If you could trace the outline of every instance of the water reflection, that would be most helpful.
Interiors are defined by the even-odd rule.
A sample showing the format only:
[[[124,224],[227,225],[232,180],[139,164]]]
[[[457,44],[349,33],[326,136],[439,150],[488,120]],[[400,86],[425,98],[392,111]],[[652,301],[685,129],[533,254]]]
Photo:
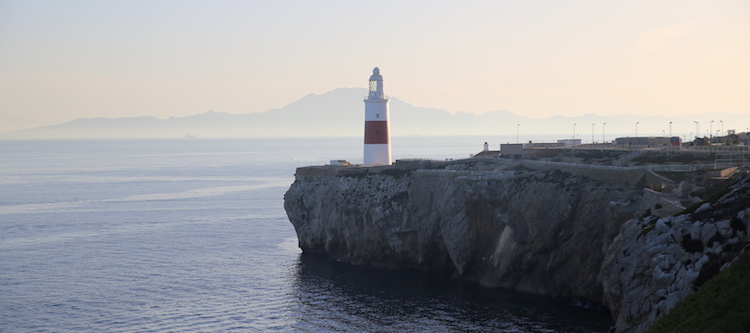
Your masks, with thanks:
[[[318,255],[301,254],[296,268],[297,276],[293,284],[293,298],[297,300],[290,311],[296,322],[293,326],[296,330],[315,331],[359,331],[382,332],[407,331],[480,331],[529,332],[607,332],[612,323],[607,311],[589,310],[546,298],[507,290],[485,288],[469,283],[450,279],[448,275],[410,271],[374,269],[340,263]]]

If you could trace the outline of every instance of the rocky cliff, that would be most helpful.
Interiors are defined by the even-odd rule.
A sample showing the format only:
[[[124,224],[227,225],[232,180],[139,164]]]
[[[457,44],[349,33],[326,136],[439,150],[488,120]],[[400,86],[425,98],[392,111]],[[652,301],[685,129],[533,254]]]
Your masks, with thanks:
[[[612,314],[620,331],[641,332],[680,301],[729,264],[749,247],[748,228],[750,224],[750,176],[744,171],[729,180],[728,187],[717,192],[705,202],[698,204],[693,212],[662,218],[647,216],[626,222],[610,247],[601,270],[603,277],[605,302]]]
[[[646,276],[653,273],[655,266],[679,270],[690,265],[699,271],[705,266],[699,264],[704,253],[715,253],[717,244],[702,240],[704,230],[678,227],[691,218],[659,219],[651,215],[658,207],[664,217],[679,210],[679,204],[654,206],[654,189],[664,189],[669,180],[642,169],[557,167],[502,159],[447,162],[423,161],[402,162],[390,167],[306,167],[297,170],[296,179],[285,196],[285,209],[297,233],[300,247],[306,252],[324,253],[339,260],[356,264],[386,267],[404,267],[454,272],[456,276],[490,286],[508,288],[565,299],[605,305],[610,307],[621,331],[639,330],[643,327],[636,317],[646,315],[656,318],[646,304],[658,304],[662,299],[637,300],[658,287],[675,296],[655,309],[665,309],[683,295],[664,286],[674,281],[654,278],[653,285],[648,285]],[[692,251],[690,264],[675,265],[684,258],[651,264],[651,260],[662,248],[637,245],[663,234],[665,227],[683,233],[690,229],[690,241],[699,239],[704,243],[700,256]],[[715,229],[724,241],[735,235],[747,242],[746,231],[738,231],[739,224],[747,226],[749,213],[737,213],[738,222]],[[742,248],[741,239],[735,249]],[[642,230],[652,230],[641,236]],[[681,246],[683,237],[676,240]]]

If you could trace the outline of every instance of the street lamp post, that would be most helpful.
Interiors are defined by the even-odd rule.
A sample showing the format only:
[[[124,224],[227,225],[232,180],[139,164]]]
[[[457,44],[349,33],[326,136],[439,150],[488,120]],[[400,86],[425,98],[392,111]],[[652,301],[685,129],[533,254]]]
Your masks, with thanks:
[[[721,129],[720,136],[721,136],[725,135],[724,128],[723,120],[720,120],[721,124]]]
[[[669,124],[669,136],[672,137],[672,123],[674,122],[670,121]]]
[[[638,126],[639,122],[636,122],[635,125],[635,139],[634,139],[637,144],[638,141]]]
[[[605,128],[606,122],[602,124],[602,140],[604,144],[606,142],[605,137]]]
[[[695,133],[696,139],[700,134],[699,127],[699,123],[698,121],[694,121],[694,122],[696,125],[696,129]]]
[[[711,138],[713,133],[712,126],[712,125],[714,121],[712,119],[710,122],[709,137],[710,138]]]
[[[576,127],[577,123],[574,123],[573,130],[573,140],[575,140],[576,136]]]
[[[594,144],[594,129],[595,123],[592,123],[592,144]]]
[[[519,142],[519,132],[520,124],[517,124],[517,145]]]

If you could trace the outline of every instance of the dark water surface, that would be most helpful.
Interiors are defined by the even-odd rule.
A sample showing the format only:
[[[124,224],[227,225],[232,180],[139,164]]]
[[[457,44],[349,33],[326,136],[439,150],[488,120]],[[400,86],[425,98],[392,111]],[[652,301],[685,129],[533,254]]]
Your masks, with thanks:
[[[0,141],[0,332],[105,332],[278,331],[328,332],[333,331],[407,331],[605,332],[612,323],[606,312],[589,310],[545,298],[505,290],[489,289],[450,279],[440,274],[372,269],[341,264],[318,256],[302,255],[296,245],[295,233],[283,210],[283,194],[292,182],[295,167],[326,163],[332,159],[361,160],[361,142],[355,139],[260,139],[196,140]],[[481,149],[481,138],[405,138],[393,148],[395,157],[459,158]]]

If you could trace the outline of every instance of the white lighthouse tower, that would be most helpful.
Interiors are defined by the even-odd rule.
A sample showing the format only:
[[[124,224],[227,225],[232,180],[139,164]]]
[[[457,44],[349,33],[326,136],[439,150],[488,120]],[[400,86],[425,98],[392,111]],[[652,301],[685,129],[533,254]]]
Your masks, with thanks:
[[[389,99],[385,96],[383,86],[383,80],[378,67],[374,67],[373,73],[369,79],[369,93],[367,97],[364,101],[365,107],[364,157],[363,162],[366,166],[375,164],[386,165],[391,165],[391,155],[389,116],[389,108],[388,110]]]

